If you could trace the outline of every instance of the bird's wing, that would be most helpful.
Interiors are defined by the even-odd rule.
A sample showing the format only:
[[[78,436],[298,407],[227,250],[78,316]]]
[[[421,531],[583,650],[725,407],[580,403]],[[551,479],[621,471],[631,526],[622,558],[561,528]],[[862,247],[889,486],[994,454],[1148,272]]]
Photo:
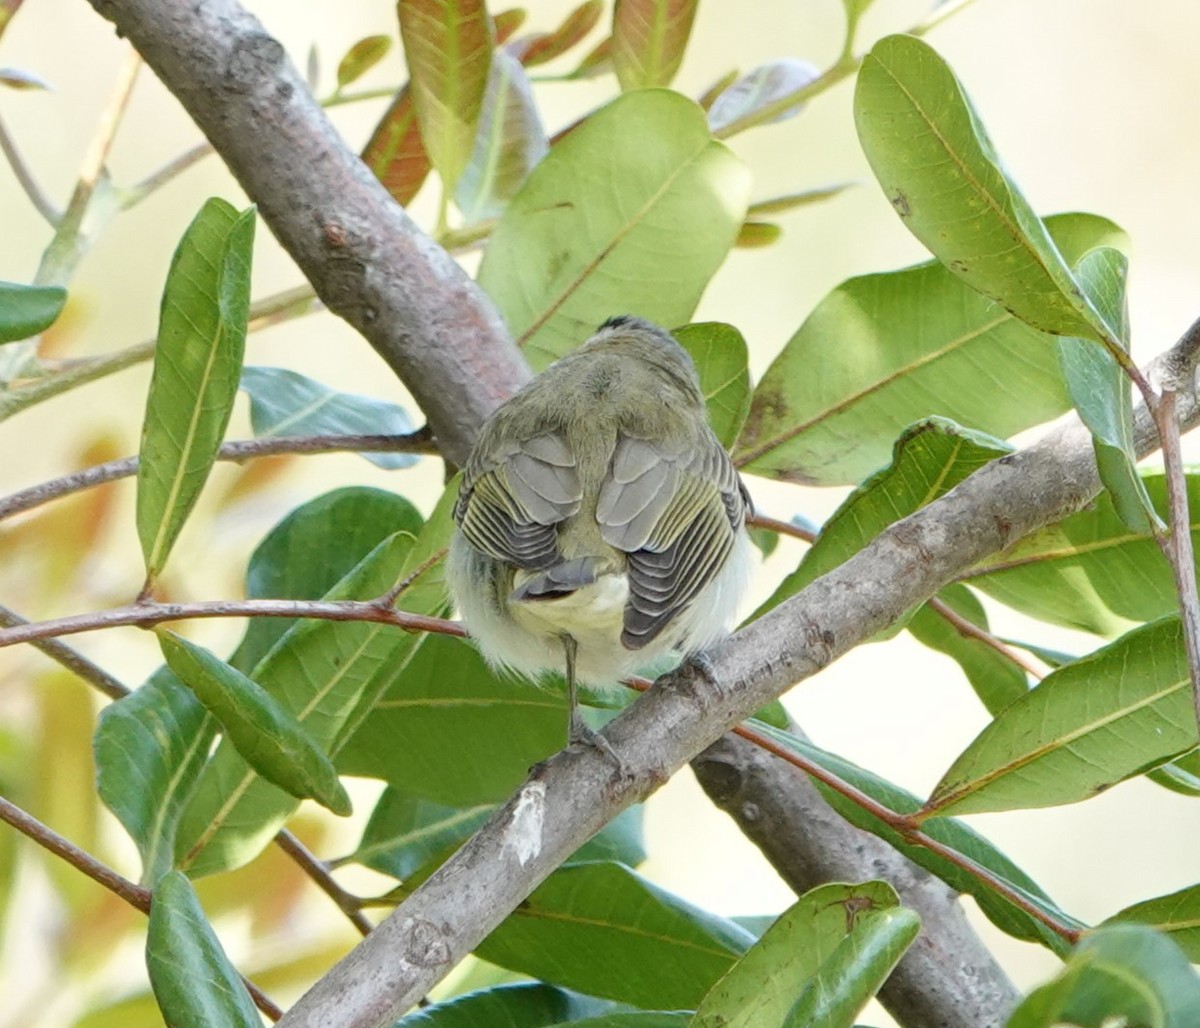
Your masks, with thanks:
[[[708,433],[699,449],[677,449],[628,436],[619,439],[609,472],[598,495],[597,518],[604,540],[628,555],[627,567],[630,595],[625,611],[622,641],[628,649],[639,649],[654,639],[720,571],[742,526],[749,499],[726,451],[712,434]]]
[[[578,512],[583,495],[575,459],[561,435],[551,432],[517,443],[511,443],[478,459],[474,455],[466,468],[454,516],[466,540],[477,549],[497,559],[527,570],[542,570],[558,561],[556,525]]]

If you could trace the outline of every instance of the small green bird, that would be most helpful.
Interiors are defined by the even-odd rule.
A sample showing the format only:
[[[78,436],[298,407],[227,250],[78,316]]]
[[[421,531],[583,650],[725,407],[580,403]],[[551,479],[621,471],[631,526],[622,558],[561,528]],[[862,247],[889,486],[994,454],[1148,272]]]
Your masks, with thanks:
[[[640,318],[612,317],[581,347],[554,363],[494,412],[483,428],[465,468],[454,516],[458,527],[450,549],[447,578],[461,615],[491,665],[534,676],[565,665],[570,707],[569,742],[596,741],[577,710],[576,681],[608,688],[672,650],[688,656],[708,646],[727,631],[749,576],[750,544],[743,524],[751,501],[728,455],[709,426],[696,372],[690,357],[668,332]]]

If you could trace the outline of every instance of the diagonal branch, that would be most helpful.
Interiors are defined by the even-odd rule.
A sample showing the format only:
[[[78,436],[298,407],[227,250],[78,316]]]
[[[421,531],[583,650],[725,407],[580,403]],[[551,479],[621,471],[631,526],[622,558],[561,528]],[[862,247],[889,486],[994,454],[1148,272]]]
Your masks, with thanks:
[[[115,23],[205,134],[328,308],[359,330],[403,380],[426,415],[446,457],[456,464],[464,462],[478,426],[490,411],[529,377],[528,368],[512,346],[496,309],[450,256],[417,227],[340,137],[277,41],[235,0],[165,5],[155,0],[89,0],[100,15]]]

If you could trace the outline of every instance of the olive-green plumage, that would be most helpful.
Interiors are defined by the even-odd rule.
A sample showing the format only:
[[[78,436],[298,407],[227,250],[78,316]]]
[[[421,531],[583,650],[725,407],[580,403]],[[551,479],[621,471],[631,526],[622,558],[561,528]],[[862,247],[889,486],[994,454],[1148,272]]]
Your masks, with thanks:
[[[455,514],[459,529],[451,549],[449,583],[469,628],[492,663],[533,675],[562,664],[565,646],[570,678],[608,686],[669,650],[691,653],[703,648],[726,629],[741,593],[749,554],[743,521],[750,501],[728,455],[711,431],[692,360],[669,334],[641,319],[622,317],[608,320],[588,342],[547,369],[494,413],[482,430],[466,466]]]

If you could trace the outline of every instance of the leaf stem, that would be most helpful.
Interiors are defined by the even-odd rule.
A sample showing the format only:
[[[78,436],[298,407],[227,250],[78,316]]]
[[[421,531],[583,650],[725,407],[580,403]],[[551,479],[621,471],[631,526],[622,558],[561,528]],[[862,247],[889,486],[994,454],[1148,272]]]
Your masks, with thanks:
[[[149,914],[152,900],[152,892],[125,878],[39,821],[4,797],[0,796],[0,819],[12,826],[42,847],[95,881],[144,914]],[[282,1017],[283,1011],[253,983],[242,975],[242,980],[259,1010],[276,1022]]]
[[[991,648],[1026,674],[1039,681],[1044,677],[1043,672],[1014,649],[992,634],[956,612],[947,604],[935,595],[925,602],[927,606],[946,621],[961,635],[972,638]]]
[[[282,850],[290,856],[323,892],[327,894],[364,937],[372,931],[373,925],[363,913],[359,899],[348,892],[332,877],[328,865],[319,859],[291,832],[285,829],[276,834],[275,840]]]
[[[459,622],[395,610],[379,600],[351,601],[268,599],[226,600],[165,603],[148,600],[106,610],[11,626],[0,630],[0,647],[121,626],[149,627],[166,622],[195,619],[238,617],[272,617],[382,623],[413,632],[428,632],[463,637],[468,633]]]
[[[382,452],[431,454],[437,452],[432,437],[425,428],[410,433],[399,435],[322,435],[266,438],[230,441],[221,445],[216,459],[221,461],[240,462],[256,458],[292,454],[314,454],[338,452]],[[137,474],[139,460],[136,455],[100,464],[29,487],[0,499],[0,521],[64,496]]]
[[[204,141],[192,147],[134,185],[122,191],[121,210],[127,210],[140,202],[155,191],[168,183],[205,157],[214,152],[210,143]]]
[[[0,119],[0,149],[13,171],[18,183],[35,209],[52,227],[56,227],[62,217],[62,212],[57,209],[42,190],[17,148],[4,123]]]

